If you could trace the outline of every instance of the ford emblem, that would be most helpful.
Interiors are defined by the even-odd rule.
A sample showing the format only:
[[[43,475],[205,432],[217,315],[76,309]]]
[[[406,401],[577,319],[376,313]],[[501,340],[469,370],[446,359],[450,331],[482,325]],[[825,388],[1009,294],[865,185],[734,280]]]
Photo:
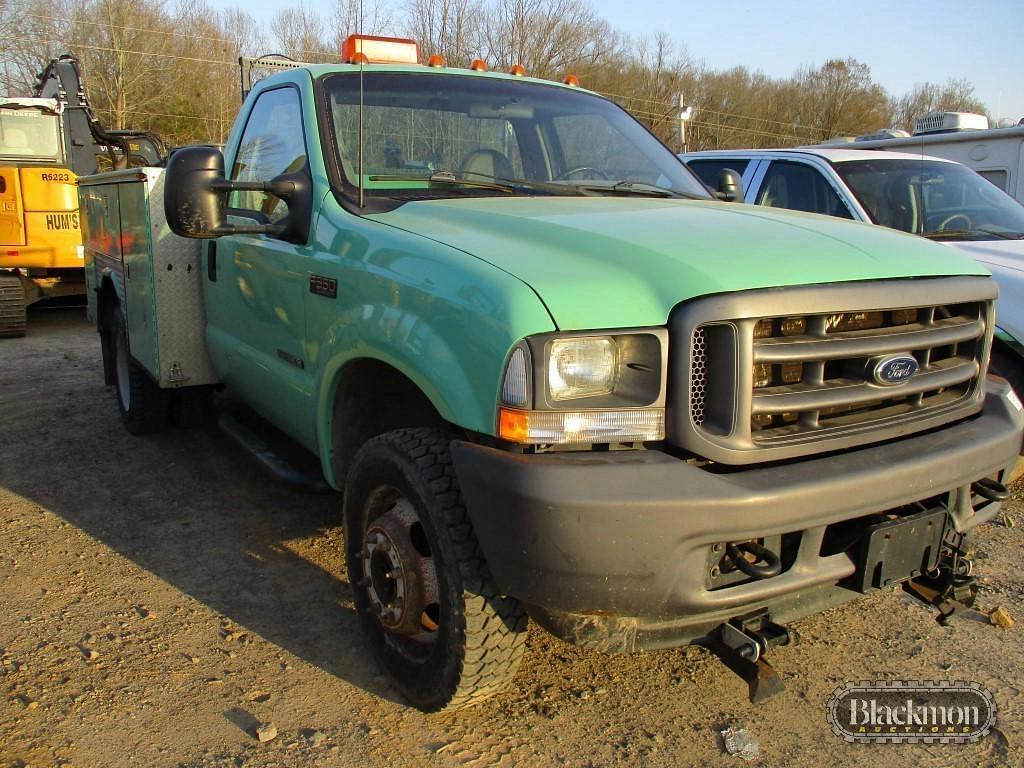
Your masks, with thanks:
[[[873,361],[872,376],[875,383],[888,386],[902,384],[913,376],[917,371],[919,366],[917,360],[910,354],[898,354],[884,357]]]

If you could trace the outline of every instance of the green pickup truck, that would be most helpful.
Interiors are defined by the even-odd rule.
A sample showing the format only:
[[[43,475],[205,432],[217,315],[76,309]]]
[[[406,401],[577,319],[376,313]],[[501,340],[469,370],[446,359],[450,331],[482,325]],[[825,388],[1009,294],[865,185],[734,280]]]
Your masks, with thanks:
[[[528,618],[569,643],[622,652],[705,643],[756,685],[772,675],[764,652],[789,638],[785,623],[873,590],[906,582],[948,608],[972,594],[969,533],[997,512],[1021,445],[1021,404],[1003,380],[986,376],[997,287],[981,266],[942,246],[868,225],[716,201],[675,156],[619,106],[576,85],[442,64],[372,63],[357,53],[349,64],[296,66],[259,81],[245,101],[225,148],[191,147],[173,152],[166,169],[136,169],[84,178],[80,185],[91,315],[101,336],[105,370],[128,428],[139,434],[206,414],[213,390],[228,389],[257,415],[318,459],[323,483],[342,494],[348,576],[361,620],[381,665],[412,704],[427,711],[466,705],[490,696],[513,678],[524,652]]]

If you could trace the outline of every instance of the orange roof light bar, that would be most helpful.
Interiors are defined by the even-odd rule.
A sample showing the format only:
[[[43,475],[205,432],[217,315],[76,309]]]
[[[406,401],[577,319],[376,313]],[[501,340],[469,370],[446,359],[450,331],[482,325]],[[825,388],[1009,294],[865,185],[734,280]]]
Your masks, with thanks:
[[[419,59],[417,42],[411,39],[386,37],[366,35],[350,35],[343,43],[341,54],[344,61],[352,63],[418,64]],[[358,56],[364,56],[366,61],[359,61]]]

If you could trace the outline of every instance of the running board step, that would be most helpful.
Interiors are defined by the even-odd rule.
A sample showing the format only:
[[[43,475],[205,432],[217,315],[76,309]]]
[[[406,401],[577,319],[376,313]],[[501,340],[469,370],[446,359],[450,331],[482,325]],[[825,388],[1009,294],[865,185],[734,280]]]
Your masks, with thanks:
[[[271,446],[271,442],[254,429],[232,414],[226,412],[218,418],[218,428],[254,458],[258,464],[283,483],[297,490],[313,494],[329,494],[335,492],[319,472],[304,471],[296,467]]]

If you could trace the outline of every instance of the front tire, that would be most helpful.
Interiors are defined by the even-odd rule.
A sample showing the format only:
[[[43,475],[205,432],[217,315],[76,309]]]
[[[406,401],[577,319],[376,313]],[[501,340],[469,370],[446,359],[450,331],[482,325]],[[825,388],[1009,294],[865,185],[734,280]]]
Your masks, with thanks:
[[[168,416],[168,406],[166,394],[130,356],[127,327],[121,308],[117,307],[112,314],[111,338],[114,358],[114,382],[121,419],[130,434],[141,435],[158,431],[166,427]]]
[[[518,601],[498,593],[479,547],[463,502],[449,451],[450,435],[440,430],[420,428],[392,431],[368,441],[356,455],[347,479],[344,497],[347,566],[361,623],[381,664],[399,690],[415,706],[425,712],[459,708],[483,701],[512,681],[525,652],[527,617]]]

